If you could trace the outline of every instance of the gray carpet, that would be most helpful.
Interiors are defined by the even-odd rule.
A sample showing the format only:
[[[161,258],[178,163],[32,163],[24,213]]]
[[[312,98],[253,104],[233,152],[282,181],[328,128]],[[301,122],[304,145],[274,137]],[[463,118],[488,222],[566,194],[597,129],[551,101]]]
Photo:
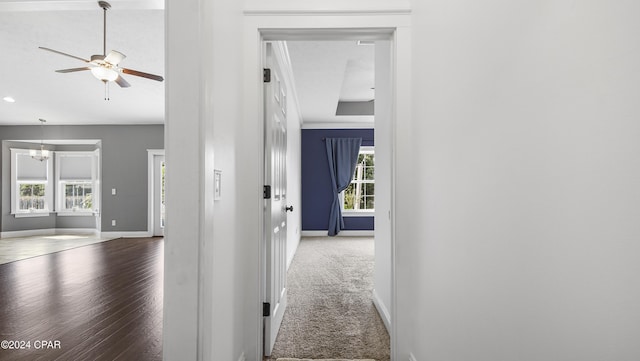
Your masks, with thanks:
[[[377,361],[388,361],[390,357],[390,342],[388,333],[372,301],[374,253],[373,239],[368,237],[319,237],[315,238],[303,238],[288,272],[288,304],[271,358],[330,359],[373,359]]]

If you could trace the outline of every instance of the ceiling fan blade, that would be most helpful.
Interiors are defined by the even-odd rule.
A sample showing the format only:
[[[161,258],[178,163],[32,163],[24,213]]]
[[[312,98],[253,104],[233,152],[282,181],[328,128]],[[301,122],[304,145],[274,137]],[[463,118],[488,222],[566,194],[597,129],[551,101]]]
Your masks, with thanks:
[[[123,73],[142,77],[158,81],[162,81],[164,80],[162,76],[146,73],[130,69],[124,68],[120,68]]]
[[[120,76],[118,76],[115,80],[115,81],[119,86],[123,88],[130,87],[130,85],[125,79]]]
[[[112,50],[104,59],[104,61],[113,65],[116,65],[122,61],[126,56],[118,51]]]
[[[80,60],[84,62],[89,63],[90,61],[79,57],[62,52],[48,48],[44,47],[38,47],[41,49],[56,53],[62,55],[74,58]]]
[[[72,68],[66,69],[56,70],[56,72],[63,73],[77,72],[78,71],[90,70],[90,68],[88,67],[82,67],[80,68]]]

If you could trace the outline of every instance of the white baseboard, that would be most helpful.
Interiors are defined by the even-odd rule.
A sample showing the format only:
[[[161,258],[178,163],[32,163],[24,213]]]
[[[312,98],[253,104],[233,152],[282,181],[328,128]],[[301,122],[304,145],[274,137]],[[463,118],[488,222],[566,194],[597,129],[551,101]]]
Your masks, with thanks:
[[[372,292],[372,297],[374,305],[382,319],[385,326],[389,334],[391,334],[391,319],[390,314],[387,308],[378,295],[375,289]]]
[[[374,230],[344,230],[339,232],[338,236],[369,236],[374,237]],[[328,230],[322,230],[304,231],[300,232],[302,237],[315,237],[328,236]]]
[[[117,232],[101,232],[100,235],[101,237],[110,238],[143,238],[152,237],[152,233],[145,231],[134,231],[126,232],[128,231],[119,232],[115,231]]]
[[[75,228],[49,228],[45,229],[40,229],[26,230],[16,231],[0,232],[0,238],[30,237],[35,236],[59,235],[62,234],[87,234],[98,235],[99,232],[95,229]]]

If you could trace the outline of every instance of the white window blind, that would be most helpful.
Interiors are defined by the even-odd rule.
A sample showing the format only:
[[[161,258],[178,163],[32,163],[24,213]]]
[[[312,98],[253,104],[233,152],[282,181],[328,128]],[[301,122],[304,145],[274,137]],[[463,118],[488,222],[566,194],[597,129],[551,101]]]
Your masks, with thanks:
[[[60,155],[58,166],[60,167],[59,172],[59,180],[83,180],[92,181],[92,173],[93,163],[91,154],[84,154],[82,155]]]
[[[39,161],[32,158],[30,156],[28,153],[16,153],[16,159],[17,167],[16,165],[17,181],[47,181],[48,169],[48,161]]]

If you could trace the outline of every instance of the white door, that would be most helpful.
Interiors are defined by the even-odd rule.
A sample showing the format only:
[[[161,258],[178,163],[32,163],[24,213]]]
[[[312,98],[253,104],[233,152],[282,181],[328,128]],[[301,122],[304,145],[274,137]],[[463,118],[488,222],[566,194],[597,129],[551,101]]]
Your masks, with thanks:
[[[265,192],[265,228],[264,232],[265,238],[265,285],[264,352],[266,357],[271,354],[287,303],[286,272],[286,245],[287,241],[286,206],[286,114],[287,90],[282,77],[282,72],[274,55],[274,44],[266,43],[266,50],[265,63],[267,68],[264,86],[265,124],[265,172],[264,176]]]
[[[164,236],[165,214],[165,193],[164,189],[165,169],[165,159],[164,155],[157,154],[153,156],[153,218],[154,216],[153,225],[153,236]]]

